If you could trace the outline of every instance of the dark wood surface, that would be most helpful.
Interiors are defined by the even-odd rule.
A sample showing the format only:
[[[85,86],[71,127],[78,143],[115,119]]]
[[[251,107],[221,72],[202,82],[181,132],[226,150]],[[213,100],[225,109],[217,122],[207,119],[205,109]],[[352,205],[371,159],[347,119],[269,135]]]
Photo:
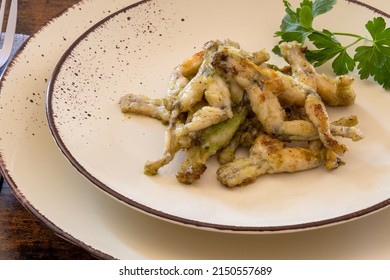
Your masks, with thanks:
[[[64,240],[56,235],[23,207],[14,195],[12,191],[5,182],[0,191],[0,260],[10,259],[19,260],[25,259],[34,260],[73,259],[71,260],[94,259],[89,253],[78,247]],[[22,34],[31,35],[37,31],[54,17],[58,15],[79,1],[80,0],[19,0],[17,33]]]

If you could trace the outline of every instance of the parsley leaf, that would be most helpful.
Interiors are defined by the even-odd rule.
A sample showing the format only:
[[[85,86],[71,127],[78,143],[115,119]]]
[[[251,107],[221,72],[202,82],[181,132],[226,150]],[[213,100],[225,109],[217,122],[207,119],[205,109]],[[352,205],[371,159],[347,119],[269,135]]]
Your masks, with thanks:
[[[319,16],[332,10],[337,1],[335,0],[317,0],[313,2],[309,0],[303,0],[298,8],[294,10],[288,0],[282,0],[285,7],[286,14],[284,17],[280,26],[280,30],[275,33],[275,36],[281,38],[281,42],[285,41],[287,42],[296,41],[302,44],[309,40],[316,48],[307,50],[305,54],[308,60],[316,67],[317,67],[332,60],[332,68],[336,75],[342,75],[350,72],[357,68],[361,79],[367,79],[371,77],[386,89],[390,89],[390,28],[387,28],[385,20],[381,17],[377,17],[372,20],[367,22],[365,26],[372,38],[366,38],[357,34],[332,32],[326,29],[318,30],[313,27],[314,19]],[[345,46],[340,43],[337,38],[339,36],[347,36],[356,40],[350,44]],[[367,44],[356,47],[354,56],[348,53],[349,49],[364,40]],[[272,50],[280,56],[280,49],[276,45]]]
[[[285,6],[286,14],[282,21],[281,26],[280,25],[281,30],[276,33],[276,35],[281,37],[285,41],[297,41],[303,43],[307,37],[312,31],[311,24],[312,26],[313,17],[311,7],[304,5],[299,8],[295,11],[287,0],[282,0]]]
[[[323,14],[328,12],[329,11],[333,8],[337,1],[335,0],[316,0],[312,6],[313,14],[315,17]]]
[[[353,58],[347,53],[347,48],[341,45],[341,44],[335,37],[333,33],[327,30],[323,30],[322,32],[314,32],[308,37],[318,49],[316,50],[310,50],[306,52],[306,56],[309,61],[316,67],[320,66],[332,59],[335,58],[332,64],[333,69],[336,75],[342,75],[354,70],[355,66],[355,62]]]
[[[286,14],[284,17],[280,26],[280,31],[276,32],[276,36],[280,36],[284,41],[296,41],[300,43],[303,43],[309,35],[315,31],[312,26],[314,18],[332,9],[336,2],[336,0],[317,0],[313,3],[312,1],[308,0],[303,0],[299,7],[295,11],[291,5],[287,0],[283,0],[285,8]]]
[[[390,89],[390,29],[386,28],[386,24],[383,18],[377,17],[367,23],[366,27],[372,37],[372,46],[361,46],[356,49],[356,53],[354,57],[358,64],[357,67],[359,71],[359,74],[362,79],[366,79],[371,76],[386,89]]]

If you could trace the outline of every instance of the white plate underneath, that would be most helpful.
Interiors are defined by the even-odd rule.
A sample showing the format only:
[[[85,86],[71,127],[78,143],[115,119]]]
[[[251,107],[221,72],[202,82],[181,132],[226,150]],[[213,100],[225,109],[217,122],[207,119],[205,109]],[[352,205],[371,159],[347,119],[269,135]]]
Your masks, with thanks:
[[[61,55],[78,36],[94,23],[108,14],[130,4],[127,0],[120,1],[88,0],[81,3],[53,21],[33,37],[29,41],[19,53],[6,73],[1,84],[0,99],[0,142],[1,168],[12,189],[22,203],[44,223],[58,234],[101,258],[138,259],[390,259],[390,208],[361,219],[335,226],[308,231],[268,235],[248,235],[206,231],[185,227],[153,218],[136,211],[102,192],[81,174],[65,159],[52,138],[46,122],[45,109],[45,92],[48,79]]]

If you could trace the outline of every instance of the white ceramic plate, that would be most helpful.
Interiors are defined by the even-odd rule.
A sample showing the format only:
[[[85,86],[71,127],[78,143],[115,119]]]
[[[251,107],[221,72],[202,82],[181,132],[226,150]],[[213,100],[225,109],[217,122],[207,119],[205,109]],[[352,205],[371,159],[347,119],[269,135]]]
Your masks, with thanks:
[[[185,186],[177,182],[174,176],[183,157],[179,154],[172,163],[160,170],[159,176],[149,177],[143,174],[144,162],[161,157],[163,149],[165,128],[157,121],[141,116],[133,116],[129,118],[121,113],[118,104],[120,97],[129,92],[158,97],[163,97],[171,70],[185,58],[200,50],[203,44],[211,39],[230,39],[240,42],[243,49],[253,51],[264,48],[270,52],[279,39],[273,37],[284,14],[284,6],[280,3],[254,0],[236,1],[182,1],[161,0],[157,1],[145,1],[112,15],[92,28],[76,41],[62,58],[54,73],[48,92],[48,114],[51,131],[63,153],[78,170],[99,187],[125,203],[152,215],[183,224],[210,229],[249,232],[262,232],[304,229],[336,223],[358,217],[386,206],[390,195],[390,145],[389,113],[390,95],[373,82],[356,80],[355,86],[357,93],[356,104],[347,108],[330,110],[331,119],[356,113],[360,120],[359,126],[367,137],[358,143],[344,141],[351,148],[344,158],[346,165],[332,172],[321,168],[294,174],[265,175],[246,187],[229,190],[219,184],[215,177],[216,163],[211,160],[207,170],[200,181],[191,186]],[[318,28],[365,34],[364,25],[374,15],[366,9],[340,0],[332,12],[322,16],[315,21]],[[321,71],[331,73],[325,66]],[[277,57],[273,62],[281,63]],[[292,1],[296,7],[299,1]]]
[[[312,259],[390,259],[390,208],[361,219],[315,230],[269,235],[246,235],[198,230],[169,223],[144,215],[102,192],[83,176],[65,159],[53,140],[46,121],[45,108],[45,93],[48,79],[62,54],[77,37],[93,24],[110,13],[128,5],[129,1],[88,0],[81,3],[54,20],[32,37],[17,55],[4,75],[0,88],[0,148],[1,170],[13,191],[23,205],[58,235],[80,246],[99,258],[140,259]]]

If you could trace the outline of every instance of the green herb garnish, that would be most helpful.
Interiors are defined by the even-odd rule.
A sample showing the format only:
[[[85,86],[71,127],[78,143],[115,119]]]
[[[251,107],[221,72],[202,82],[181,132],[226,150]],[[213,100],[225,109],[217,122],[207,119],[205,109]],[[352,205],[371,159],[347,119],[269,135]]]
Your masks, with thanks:
[[[313,2],[309,0],[303,0],[295,11],[287,0],[283,0],[286,13],[280,26],[280,30],[275,33],[276,37],[281,37],[281,42],[286,41],[296,41],[302,44],[308,39],[317,49],[307,50],[306,55],[307,59],[316,67],[317,67],[333,59],[332,66],[333,70],[336,75],[341,75],[346,74],[352,71],[357,67],[361,79],[367,79],[371,77],[386,89],[390,89],[390,28],[386,28],[386,21],[381,17],[376,17],[367,22],[365,26],[369,33],[370,37],[361,36],[356,34],[340,32],[333,32],[326,29],[321,30],[316,30],[313,26],[313,22],[316,17],[332,10],[337,1],[335,0],[316,0]],[[349,45],[342,45],[337,38],[340,36],[347,36],[354,39]],[[280,54],[279,48],[276,45],[273,50],[275,53]],[[355,47],[353,55],[349,55],[348,51],[352,52],[352,47]]]

